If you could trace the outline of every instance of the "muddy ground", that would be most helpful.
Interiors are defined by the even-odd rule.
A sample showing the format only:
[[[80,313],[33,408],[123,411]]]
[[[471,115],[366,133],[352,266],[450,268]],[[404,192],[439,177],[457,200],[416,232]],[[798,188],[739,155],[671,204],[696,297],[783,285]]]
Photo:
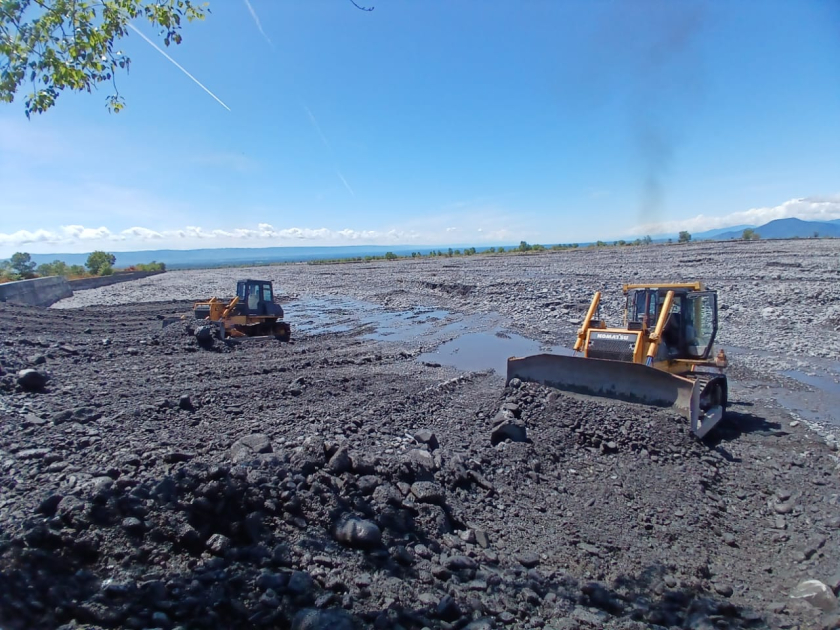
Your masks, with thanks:
[[[840,497],[833,418],[840,334],[840,243],[821,241],[714,244],[347,265],[290,265],[244,270],[185,271],[81,293],[49,310],[0,304],[4,326],[0,363],[0,628],[106,627],[149,628],[451,628],[832,628],[836,617],[788,594],[804,578],[840,586]],[[508,387],[492,369],[506,350],[569,344],[593,288],[619,295],[621,280],[703,278],[722,293],[721,341],[730,349],[733,400],[726,425],[705,443],[691,438],[683,421],[661,410],[565,396],[530,384]],[[293,344],[259,341],[201,346],[182,323],[160,329],[161,317],[188,311],[191,299],[230,294],[237,276],[274,279],[293,328]],[[528,442],[492,439],[494,426],[505,417],[512,434],[524,425]],[[50,377],[43,387],[19,385],[17,372],[28,367]],[[620,302],[612,298],[605,306],[614,315]]]

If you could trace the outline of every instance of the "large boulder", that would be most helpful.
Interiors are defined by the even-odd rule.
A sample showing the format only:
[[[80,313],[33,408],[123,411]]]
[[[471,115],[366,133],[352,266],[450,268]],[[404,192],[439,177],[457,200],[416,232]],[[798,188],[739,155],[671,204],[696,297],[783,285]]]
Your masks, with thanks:
[[[349,546],[364,548],[376,546],[381,542],[382,533],[379,527],[371,521],[354,516],[349,516],[342,518],[336,525],[335,532],[336,539]]]
[[[241,463],[249,460],[253,458],[258,454],[269,453],[273,451],[270,439],[267,435],[259,433],[254,433],[243,437],[237,440],[231,447],[230,452],[231,460],[235,463]]]
[[[838,605],[838,600],[831,588],[819,580],[805,580],[799,583],[790,594],[791,598],[804,600],[819,609],[827,612],[835,610]]]
[[[326,463],[326,454],[323,440],[316,437],[309,437],[304,441],[302,445],[295,450],[291,458],[291,463],[292,467],[304,475],[308,475],[324,467]]]
[[[48,380],[47,375],[35,369],[28,368],[19,371],[17,375],[17,383],[24,391],[39,391],[44,388]]]

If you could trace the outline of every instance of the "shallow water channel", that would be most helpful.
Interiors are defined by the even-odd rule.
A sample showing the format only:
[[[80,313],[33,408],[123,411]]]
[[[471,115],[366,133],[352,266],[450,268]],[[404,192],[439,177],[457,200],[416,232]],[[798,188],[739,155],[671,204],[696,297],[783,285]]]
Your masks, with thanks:
[[[564,345],[547,346],[505,329],[503,318],[493,313],[466,315],[429,307],[422,307],[401,311],[391,310],[376,304],[339,296],[303,298],[285,305],[288,320],[293,323],[293,330],[306,335],[355,332],[364,338],[385,343],[396,343],[420,350],[417,361],[449,366],[466,371],[493,370],[501,376],[505,376],[507,359],[514,356],[521,357],[539,353],[572,354],[571,348]],[[763,391],[778,404],[797,416],[810,421],[840,426],[840,363],[814,359],[806,361],[807,369],[777,369],[774,374],[783,380],[791,379],[799,385],[795,388],[764,386]],[[726,347],[728,354],[750,354],[768,359],[783,359],[747,349]],[[731,388],[737,392],[739,385],[736,381]]]

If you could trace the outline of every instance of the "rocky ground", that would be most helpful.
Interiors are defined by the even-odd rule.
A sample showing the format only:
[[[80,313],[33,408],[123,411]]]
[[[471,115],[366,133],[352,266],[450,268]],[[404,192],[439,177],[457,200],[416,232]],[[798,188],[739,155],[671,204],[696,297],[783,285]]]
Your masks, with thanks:
[[[804,628],[835,627],[829,592],[811,602],[789,596],[802,580],[817,579],[832,588],[840,587],[840,483],[831,433],[815,432],[765,395],[772,387],[808,388],[762,370],[768,365],[804,368],[837,360],[837,245],[823,241],[649,248],[455,260],[177,272],[80,294],[50,310],[0,304],[4,327],[0,353],[0,627],[253,628]],[[724,342],[763,351],[733,356],[733,402],[726,425],[705,443],[691,438],[683,421],[657,409],[566,396],[532,384],[505,383],[491,371],[464,372],[419,359],[421,341],[376,341],[369,326],[295,329],[295,299],[285,302],[295,341],[199,344],[183,322],[160,329],[161,318],[188,310],[188,299],[231,294],[232,279],[246,275],[272,278],[290,298],[353,297],[396,309],[434,307],[465,315],[500,312],[511,330],[554,343],[566,339],[595,287],[619,293],[619,281],[674,276],[669,260],[682,262],[681,279],[697,275],[722,291]],[[771,354],[789,343],[797,356]]]

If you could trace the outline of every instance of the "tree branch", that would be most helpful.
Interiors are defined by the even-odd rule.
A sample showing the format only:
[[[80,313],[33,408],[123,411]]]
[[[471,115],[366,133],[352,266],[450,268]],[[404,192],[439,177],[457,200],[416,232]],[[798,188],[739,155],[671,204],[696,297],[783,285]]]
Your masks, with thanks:
[[[369,7],[365,7],[361,6],[354,0],[350,0],[351,3],[358,9],[362,11],[366,11],[369,12],[374,10],[373,6]]]

